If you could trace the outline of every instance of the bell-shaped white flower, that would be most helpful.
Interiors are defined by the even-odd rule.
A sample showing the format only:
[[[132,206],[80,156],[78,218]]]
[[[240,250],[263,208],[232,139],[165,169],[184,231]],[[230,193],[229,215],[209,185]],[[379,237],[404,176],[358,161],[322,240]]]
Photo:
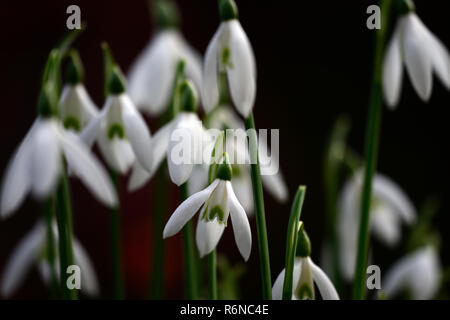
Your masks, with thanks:
[[[14,155],[6,171],[1,192],[1,215],[5,217],[13,212],[21,203],[30,191],[38,199],[47,198],[54,190],[63,170],[63,159],[65,159],[73,174],[82,180],[98,200],[109,206],[117,205],[117,196],[107,173],[99,162],[76,135],[71,132],[65,131],[56,118],[50,117],[39,117],[34,123]]]
[[[187,80],[180,85],[181,105],[181,112],[171,121],[158,130],[152,139],[153,161],[151,168],[147,173],[138,162],[134,164],[132,174],[128,186],[129,191],[133,191],[145,185],[152,177],[159,167],[164,158],[167,157],[169,173],[172,181],[179,186],[188,180],[196,163],[202,163],[203,154],[210,154],[214,143],[213,137],[208,134],[203,126],[201,121],[195,111],[197,108],[197,96],[195,88],[191,82]]]
[[[83,131],[81,135],[82,139],[90,146],[97,140],[101,152],[109,166],[121,174],[125,174],[136,159],[142,167],[147,171],[151,171],[153,158],[152,154],[151,135],[145,121],[126,92],[124,82],[119,70],[115,69],[112,82],[116,81],[116,89],[111,91],[111,93],[107,99],[103,108],[99,114]]]
[[[231,99],[239,112],[245,119],[249,116],[254,104],[256,93],[256,64],[254,54],[250,43],[240,23],[237,18],[237,8],[233,0],[229,0],[219,1],[219,10],[222,22],[208,46],[204,61],[203,74],[202,101],[205,109],[208,113],[219,103],[219,74],[225,72],[227,75]]]
[[[205,256],[215,249],[227,225],[228,217],[231,217],[235,240],[238,248],[245,261],[248,260],[251,250],[252,240],[250,226],[245,211],[237,199],[230,181],[232,175],[230,166],[224,163],[218,168],[217,178],[205,189],[192,195],[179,206],[172,215],[164,228],[163,237],[166,238],[174,235],[179,232],[188,221],[200,210],[196,233],[196,242],[201,257]]]
[[[15,249],[4,269],[0,284],[0,292],[5,297],[11,296],[18,288],[25,278],[27,273],[34,264],[37,268],[45,284],[50,286],[51,280],[50,266],[48,260],[44,258],[47,249],[47,229],[44,221],[39,221],[35,226],[21,241]],[[99,291],[99,286],[94,267],[86,251],[76,238],[74,241],[74,263],[79,266],[81,271],[81,290],[85,293],[92,296],[97,295]],[[54,240],[58,240],[58,233],[56,225],[53,225]],[[57,253],[56,253],[55,270],[59,275],[59,265]]]
[[[398,243],[401,237],[401,228],[402,222],[410,225],[416,221],[416,210],[411,201],[398,185],[384,175],[376,173],[373,178],[372,191],[372,199],[370,211],[370,230],[377,238],[385,244],[391,247]],[[349,280],[353,278],[357,251],[357,240],[359,227],[360,207],[360,202],[363,179],[363,173],[359,170],[350,180],[346,182],[340,194],[338,206],[338,232],[340,247],[340,262],[341,270],[345,278]]]
[[[180,60],[185,61],[185,70],[187,78],[191,79],[197,87],[201,87],[201,79],[202,75],[201,66],[201,57],[184,39],[181,33],[173,28],[170,28],[159,31],[155,37],[138,57],[132,66],[128,77],[129,81],[129,94],[134,103],[139,107],[153,115],[157,115],[164,111],[169,104],[170,97],[174,80],[176,68]]]
[[[331,281],[321,268],[314,263],[309,256],[307,257],[296,257],[295,259],[293,271],[293,293],[292,300],[302,299],[315,299],[314,283],[316,284],[323,300],[339,300],[338,294]],[[284,268],[278,276],[272,288],[272,299],[281,301],[282,297],[285,273],[285,269]]]
[[[432,299],[438,291],[442,275],[441,265],[440,265],[438,253],[433,246],[427,245],[407,255],[396,262],[383,278],[382,289],[387,298],[393,298],[404,290],[414,299],[419,300],[423,300]]]
[[[59,103],[59,112],[60,118],[66,129],[71,129],[77,132],[81,131],[88,123],[98,115],[98,109],[90,97],[86,89],[82,83],[72,84],[69,83],[64,86]]]
[[[392,108],[396,106],[399,100],[401,90],[403,74],[403,69],[402,64],[404,63],[411,82],[415,90],[422,100],[427,101],[431,96],[433,78],[432,74],[433,70],[447,89],[450,89],[450,59],[449,52],[441,41],[432,33],[428,29],[414,12],[410,11],[399,18],[390,41],[387,48],[383,63],[383,75],[382,80],[384,97],[388,106]]]

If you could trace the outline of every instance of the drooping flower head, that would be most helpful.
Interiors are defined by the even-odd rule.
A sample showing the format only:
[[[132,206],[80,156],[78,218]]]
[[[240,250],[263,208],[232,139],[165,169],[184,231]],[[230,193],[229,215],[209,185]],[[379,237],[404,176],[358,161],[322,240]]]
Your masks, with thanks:
[[[196,243],[201,257],[205,256],[214,250],[223,233],[228,221],[230,215],[235,239],[238,248],[243,258],[247,261],[250,255],[252,239],[250,227],[246,213],[237,199],[230,181],[232,178],[232,170],[230,164],[226,161],[227,157],[225,154],[223,162],[217,169],[216,178],[207,188],[192,195],[179,206],[171,216],[164,229],[163,236],[165,238],[172,236],[179,232],[190,219],[200,210],[197,226],[196,235]]]
[[[208,46],[205,57],[203,72],[202,101],[206,111],[209,112],[218,105],[220,92],[219,83],[219,78],[221,73],[226,73],[228,80],[228,85],[232,100],[238,111],[244,118],[248,117],[253,107],[256,94],[256,66],[254,54],[250,43],[238,19],[238,10],[234,0],[219,0],[219,12],[221,23],[219,27]]]
[[[185,40],[180,32],[177,28],[179,17],[177,9],[172,1],[166,1],[157,0],[155,4],[156,19],[158,23],[158,31],[152,40],[138,57],[131,67],[128,77],[129,81],[129,93],[131,98],[137,107],[148,112],[152,115],[158,115],[164,111],[168,107],[171,93],[173,88],[176,67],[179,60],[185,60],[185,67],[186,77],[194,82],[197,87],[201,87],[201,57]]]
[[[320,292],[323,300],[339,300],[339,297],[331,281],[325,273],[311,260],[311,244],[308,236],[304,228],[304,224],[301,223],[298,237],[297,252],[297,256],[295,259],[292,278],[293,284],[292,286],[293,290],[292,300],[296,300],[315,299],[315,289],[314,284],[316,284]],[[272,298],[275,300],[281,300],[282,298],[285,274],[285,270],[284,268],[278,276],[272,288]]]
[[[119,67],[115,66],[112,71],[112,74],[109,80],[109,95],[102,110],[98,115],[83,131],[81,135],[82,139],[90,146],[97,141],[102,154],[109,166],[116,171],[123,174],[127,172],[136,159],[145,170],[150,171],[152,167],[151,137],[150,132],[143,118],[126,92],[126,86],[125,79],[121,72]]]
[[[389,107],[394,108],[398,103],[400,97],[403,75],[403,64],[404,64],[414,89],[422,100],[428,101],[432,92],[433,70],[445,87],[450,90],[450,56],[448,50],[440,40],[431,32],[427,28],[416,14],[413,3],[409,0],[401,1],[402,7],[401,15],[398,19],[391,39],[388,44],[383,63],[383,77],[382,79],[384,98]]]

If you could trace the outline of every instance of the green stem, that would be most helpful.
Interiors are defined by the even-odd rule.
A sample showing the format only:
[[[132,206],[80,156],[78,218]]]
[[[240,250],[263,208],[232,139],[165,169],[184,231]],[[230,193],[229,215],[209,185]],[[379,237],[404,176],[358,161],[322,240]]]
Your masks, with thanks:
[[[252,186],[255,206],[255,210],[257,229],[258,245],[260,260],[263,299],[271,300],[272,296],[271,289],[271,277],[269,253],[266,226],[264,202],[258,155],[258,149],[255,125],[254,120],[253,113],[250,113],[250,116],[245,121],[245,127],[249,134],[249,147],[255,161],[250,165],[251,171]]]
[[[111,245],[111,254],[113,270],[113,285],[114,299],[119,300],[124,299],[124,291],[122,271],[121,247],[121,243],[120,218],[121,218],[120,211],[120,205],[115,206],[117,207],[111,209],[110,216]],[[111,170],[110,172],[111,178],[115,186],[118,195],[120,194],[119,191],[118,177],[117,173]]]
[[[195,300],[199,298],[198,276],[197,261],[198,260],[197,253],[195,249],[194,236],[192,221],[188,221],[182,231],[183,236],[184,248],[185,272],[186,294],[186,298],[191,300]],[[186,200],[188,197],[187,183],[183,183],[180,188],[182,201]]]
[[[77,293],[76,289],[68,289],[67,282],[68,275],[66,271],[69,266],[74,264],[72,238],[72,215],[69,186],[66,169],[64,166],[61,179],[57,189],[56,198],[56,209],[59,238],[60,275],[60,287],[63,300],[64,299],[77,300]]]
[[[53,227],[54,207],[54,198],[50,197],[45,203],[44,207],[46,224],[47,230],[47,248],[46,252],[47,256],[46,256],[50,269],[50,275],[51,293],[54,298],[59,298],[59,289],[57,273],[55,268],[56,254],[55,239],[53,231]]]
[[[155,183],[156,188],[155,195],[155,211],[153,215],[153,232],[152,239],[153,251],[151,277],[151,284],[150,297],[153,299],[162,299],[164,294],[164,246],[165,242],[162,236],[164,226],[165,214],[167,207],[167,189],[168,185],[165,173],[167,169],[166,163],[163,163],[156,174]]]
[[[216,300],[218,299],[217,284],[217,255],[216,250],[213,250],[208,256],[208,260],[209,274],[208,272],[209,280],[209,299],[212,300]]]
[[[382,110],[382,91],[381,87],[382,71],[382,62],[386,33],[387,23],[390,12],[390,5],[392,1],[388,0],[381,0],[382,24],[382,28],[378,30],[376,34],[373,79],[369,109],[368,121],[365,146],[365,156],[364,179],[361,200],[361,213],[358,240],[358,244],[357,259],[355,269],[355,277],[353,289],[353,299],[363,300],[365,296],[365,279],[367,263],[367,258],[369,246],[369,228],[372,182],[373,175],[375,171],[377,163]]]

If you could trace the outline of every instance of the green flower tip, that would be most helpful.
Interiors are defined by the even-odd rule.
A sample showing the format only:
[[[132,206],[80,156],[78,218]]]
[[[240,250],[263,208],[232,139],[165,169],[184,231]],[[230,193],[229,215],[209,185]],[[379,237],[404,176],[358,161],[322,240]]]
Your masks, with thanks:
[[[112,70],[112,71],[109,82],[109,90],[111,94],[119,95],[120,94],[124,93],[126,90],[126,80],[119,66],[115,65]]]
[[[154,14],[157,26],[161,29],[175,28],[179,26],[180,22],[180,16],[178,8],[174,2],[170,0],[157,0],[153,6],[154,10]]]
[[[49,83],[47,83],[47,84],[43,86],[40,92],[38,99],[38,112],[39,116],[47,118],[47,117],[51,117],[56,116],[57,112],[56,105],[57,104],[52,101],[52,92],[55,88]]]
[[[68,57],[69,60],[67,69],[66,78],[66,82],[71,84],[73,85],[84,82],[84,69],[82,63],[82,62],[78,53],[76,50],[71,50]]]
[[[221,180],[230,181],[232,178],[232,168],[229,162],[229,158],[227,153],[225,152],[223,156],[223,160],[222,164],[220,164],[217,170],[217,172],[216,177]]]
[[[197,92],[193,83],[189,80],[183,80],[180,84],[179,88],[180,98],[180,110],[188,112],[195,112],[197,111],[198,103],[198,97]]]
[[[415,11],[415,5],[413,1],[411,0],[399,0],[397,3],[399,13],[403,15]]]
[[[218,4],[219,10],[219,14],[221,21],[233,20],[238,18],[238,9],[236,4],[234,0],[219,0]]]
[[[308,235],[305,230],[304,225],[302,221],[300,221],[300,225],[298,233],[298,235],[297,250],[296,255],[300,257],[309,257],[311,254],[311,243]]]

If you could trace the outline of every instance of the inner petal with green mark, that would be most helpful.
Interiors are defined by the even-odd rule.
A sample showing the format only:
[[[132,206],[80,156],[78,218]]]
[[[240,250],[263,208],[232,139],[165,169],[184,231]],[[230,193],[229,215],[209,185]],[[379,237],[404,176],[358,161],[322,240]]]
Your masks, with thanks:
[[[315,300],[314,286],[312,272],[310,264],[307,258],[303,258],[302,262],[299,281],[295,290],[295,295],[298,299],[303,300]]]
[[[223,68],[224,69],[228,68],[232,69],[233,67],[233,65],[231,59],[231,52],[229,48],[227,47],[226,47],[222,49],[221,53],[220,62],[221,60],[221,65]]]
[[[80,122],[77,118],[72,116],[69,116],[65,118],[63,122],[65,128],[69,130],[70,129],[75,130],[73,131],[79,132],[81,129],[81,124]]]
[[[108,138],[111,140],[116,136],[120,139],[124,139],[125,137],[125,133],[124,129],[122,125],[117,123],[114,123],[109,126],[107,134],[108,134]]]
[[[203,209],[200,218],[207,222],[212,221],[217,218],[217,221],[226,225],[230,211],[228,203],[228,196],[225,181],[220,181],[216,188],[215,188],[206,202]]]

